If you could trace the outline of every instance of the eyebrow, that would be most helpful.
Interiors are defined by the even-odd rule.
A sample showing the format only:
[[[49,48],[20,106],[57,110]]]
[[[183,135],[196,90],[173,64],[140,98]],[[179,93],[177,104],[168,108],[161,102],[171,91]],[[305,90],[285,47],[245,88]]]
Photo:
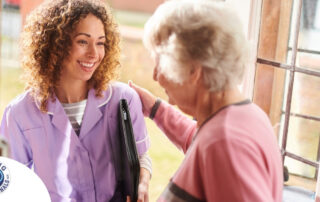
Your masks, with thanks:
[[[74,37],[76,37],[80,35],[84,35],[90,38],[92,36],[90,34],[79,32],[81,33],[77,33]],[[98,39],[100,39],[105,38],[104,34],[103,36],[98,37]]]

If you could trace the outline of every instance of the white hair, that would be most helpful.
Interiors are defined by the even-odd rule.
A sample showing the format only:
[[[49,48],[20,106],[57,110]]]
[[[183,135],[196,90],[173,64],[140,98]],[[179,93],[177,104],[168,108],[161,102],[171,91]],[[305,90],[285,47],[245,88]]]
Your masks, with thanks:
[[[229,86],[233,86],[237,84],[241,81],[247,59],[247,41],[243,33],[241,23],[239,19],[232,10],[228,8],[224,2],[211,1],[207,0],[173,0],[166,2],[159,6],[155,12],[145,25],[145,29],[143,41],[147,49],[160,56],[159,67],[158,71],[164,74],[166,78],[178,83],[182,82],[186,79],[191,67],[191,62],[196,61],[202,65],[204,81],[210,91],[215,91],[222,90]]]

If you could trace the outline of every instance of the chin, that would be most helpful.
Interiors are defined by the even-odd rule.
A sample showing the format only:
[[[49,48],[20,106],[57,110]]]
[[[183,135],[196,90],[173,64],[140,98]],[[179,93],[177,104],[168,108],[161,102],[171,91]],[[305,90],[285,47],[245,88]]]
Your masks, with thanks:
[[[192,116],[194,115],[194,107],[193,107],[186,105],[182,105],[176,104],[179,109],[184,113],[189,115]]]
[[[175,100],[169,97],[171,96],[168,96],[168,103],[172,105],[177,105],[175,101],[173,101]]]
[[[195,116],[194,115],[193,111],[189,110],[185,108],[182,108],[178,106],[179,109],[186,114],[191,116]]]
[[[88,76],[82,77],[82,79],[80,80],[86,81],[86,82],[90,80],[90,78],[91,80],[93,75]]]

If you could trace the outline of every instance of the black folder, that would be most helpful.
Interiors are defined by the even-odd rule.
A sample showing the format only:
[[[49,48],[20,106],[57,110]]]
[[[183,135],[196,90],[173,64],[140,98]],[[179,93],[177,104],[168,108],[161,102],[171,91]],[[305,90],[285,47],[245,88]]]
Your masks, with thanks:
[[[121,169],[120,173],[121,173],[124,184],[125,193],[130,196],[132,202],[136,202],[138,197],[138,189],[140,173],[140,165],[134,136],[128,103],[125,99],[121,99],[120,101],[119,110],[120,128],[121,136],[120,134],[121,155],[125,158],[120,159],[121,163]]]

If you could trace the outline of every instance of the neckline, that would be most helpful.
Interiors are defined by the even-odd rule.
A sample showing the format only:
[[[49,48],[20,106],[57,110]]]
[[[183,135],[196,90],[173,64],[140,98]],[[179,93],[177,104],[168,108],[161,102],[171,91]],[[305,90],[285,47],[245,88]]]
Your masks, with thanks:
[[[234,103],[227,105],[221,108],[209,116],[207,118],[199,127],[196,133],[193,138],[193,142],[199,132],[203,127],[206,123],[219,113],[225,109],[231,106],[237,106],[249,104],[252,102],[248,99],[247,99]]]
[[[61,103],[63,107],[64,106],[74,106],[84,104],[87,102],[87,99],[85,99],[78,102],[70,103]]]

